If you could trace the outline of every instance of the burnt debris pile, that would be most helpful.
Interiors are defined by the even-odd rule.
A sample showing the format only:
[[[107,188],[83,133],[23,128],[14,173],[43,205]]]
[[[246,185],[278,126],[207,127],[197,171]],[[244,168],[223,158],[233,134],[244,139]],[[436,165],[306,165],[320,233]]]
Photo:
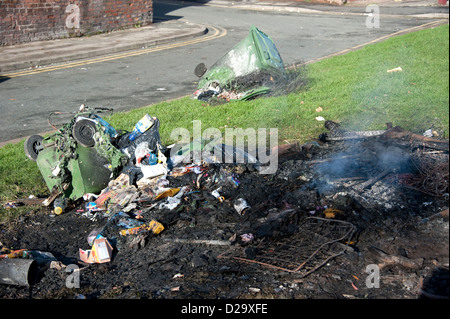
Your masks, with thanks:
[[[255,163],[179,162],[155,177],[141,168],[138,175],[126,170],[110,181],[102,191],[79,200],[63,214],[51,216],[37,212],[24,217],[15,225],[1,225],[0,242],[5,250],[10,247],[52,253],[54,258],[40,269],[38,279],[29,289],[20,285],[0,285],[0,296],[7,298],[47,297],[72,298],[267,298],[448,298],[448,141],[411,133],[397,127],[375,132],[346,132],[329,121],[319,142],[278,145],[279,165],[275,174],[262,174]],[[68,267],[76,268],[79,273],[77,291],[67,286]],[[15,251],[4,251],[4,256]]]

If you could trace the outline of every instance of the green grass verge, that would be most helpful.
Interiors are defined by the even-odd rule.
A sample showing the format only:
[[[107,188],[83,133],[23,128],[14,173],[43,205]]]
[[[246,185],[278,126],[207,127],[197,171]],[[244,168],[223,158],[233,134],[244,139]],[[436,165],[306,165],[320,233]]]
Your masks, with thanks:
[[[340,122],[345,129],[352,130],[385,129],[387,121],[419,134],[431,126],[448,138],[449,128],[449,26],[445,25],[436,28],[424,30],[388,39],[342,56],[338,56],[309,65],[307,70],[310,81],[307,88],[299,92],[280,97],[260,98],[252,101],[236,102],[211,107],[202,102],[186,97],[153,105],[125,113],[115,114],[105,119],[117,129],[131,130],[134,124],[146,113],[159,118],[161,122],[160,132],[163,144],[168,145],[178,141],[171,138],[171,132],[176,128],[185,128],[192,132],[192,120],[201,120],[203,130],[207,128],[219,128],[223,133],[226,128],[278,128],[279,143],[298,141],[301,143],[316,139],[320,133],[324,131],[323,123],[315,120],[316,116]],[[16,144],[10,144],[0,149],[0,202],[35,195],[47,195],[48,191],[35,163],[27,159],[24,153],[23,142]],[[387,70],[401,66],[402,72],[388,73]],[[319,107],[324,111],[316,112]]]

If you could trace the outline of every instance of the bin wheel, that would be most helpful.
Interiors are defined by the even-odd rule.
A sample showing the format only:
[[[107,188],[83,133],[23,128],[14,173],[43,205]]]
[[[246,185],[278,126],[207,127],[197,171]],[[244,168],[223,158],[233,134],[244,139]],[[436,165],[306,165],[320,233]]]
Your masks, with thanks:
[[[35,161],[36,161],[39,152],[44,148],[42,142],[44,138],[42,136],[38,135],[32,135],[25,140],[24,146],[24,150],[26,155],[30,160]]]
[[[200,78],[201,77],[206,73],[207,69],[206,65],[203,63],[201,63],[197,65],[194,71],[194,74],[198,77]]]
[[[96,124],[92,121],[85,119],[81,119],[83,120],[78,121],[73,125],[72,132],[73,138],[74,138],[76,142],[85,147],[91,147],[95,145],[94,135],[97,131]]]

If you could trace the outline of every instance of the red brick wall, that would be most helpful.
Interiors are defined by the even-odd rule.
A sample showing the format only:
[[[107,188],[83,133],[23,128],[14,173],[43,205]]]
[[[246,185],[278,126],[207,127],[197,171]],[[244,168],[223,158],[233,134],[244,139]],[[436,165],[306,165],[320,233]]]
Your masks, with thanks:
[[[152,0],[0,0],[0,45],[8,45],[41,40],[48,40],[73,36],[88,35],[136,26],[143,26],[153,23],[153,5]]]

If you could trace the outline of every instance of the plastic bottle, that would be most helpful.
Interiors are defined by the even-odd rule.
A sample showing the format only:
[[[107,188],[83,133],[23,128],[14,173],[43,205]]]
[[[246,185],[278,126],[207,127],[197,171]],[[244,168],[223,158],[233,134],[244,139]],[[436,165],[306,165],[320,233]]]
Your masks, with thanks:
[[[66,201],[64,197],[59,197],[54,200],[54,213],[57,215],[59,215],[63,213],[66,206]]]
[[[158,160],[157,155],[153,153],[150,153],[146,156],[148,157],[148,161],[149,165],[153,165],[157,164]]]
[[[132,141],[136,139],[139,135],[143,133],[151,127],[154,123],[154,119],[147,114],[135,125],[135,126],[132,132],[129,137],[130,140]]]

